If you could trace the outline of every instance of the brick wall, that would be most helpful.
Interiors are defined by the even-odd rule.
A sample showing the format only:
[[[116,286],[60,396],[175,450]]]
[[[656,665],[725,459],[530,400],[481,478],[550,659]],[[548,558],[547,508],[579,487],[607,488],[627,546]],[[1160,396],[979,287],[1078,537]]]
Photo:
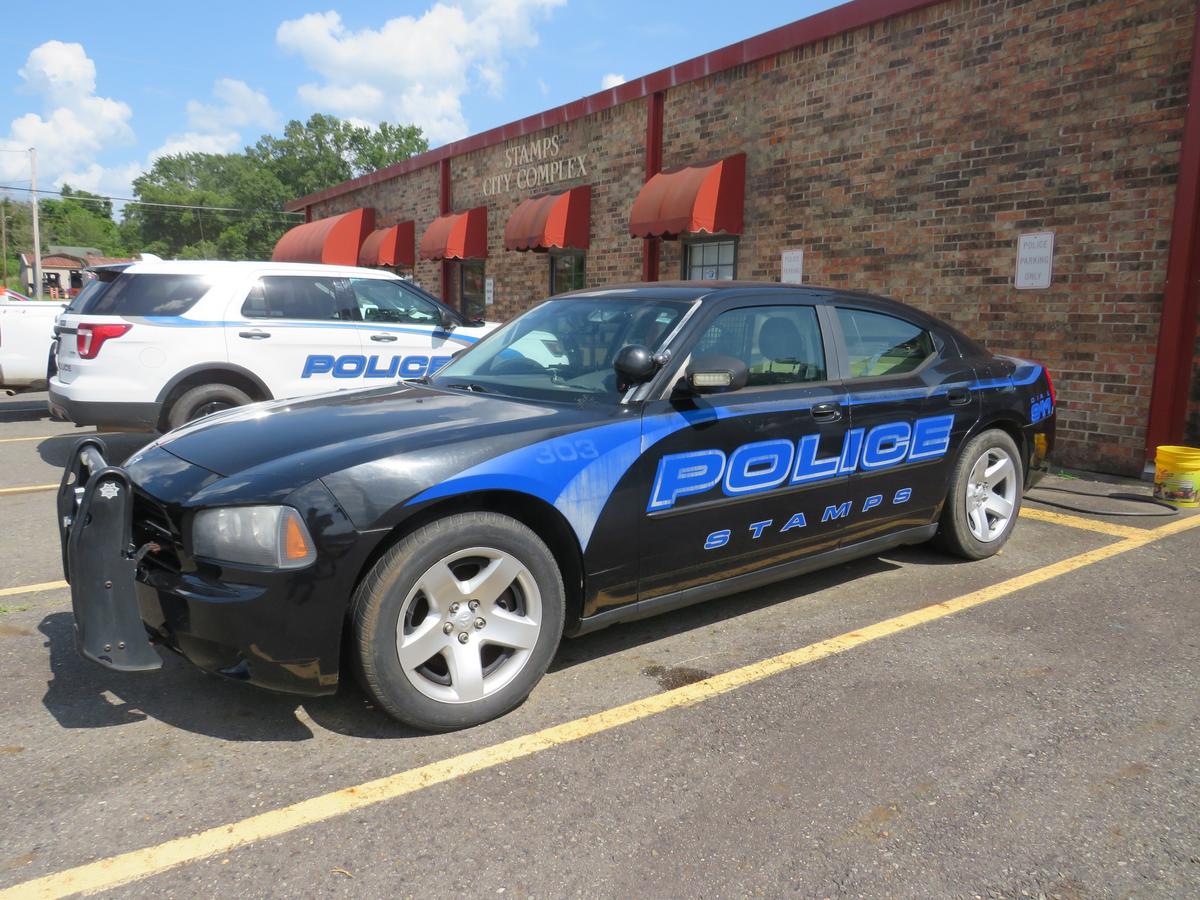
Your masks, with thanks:
[[[1193,0],[954,0],[670,89],[664,98],[664,168],[747,152],[746,225],[738,250],[738,277],[779,280],[781,249],[805,249],[805,281],[887,294],[929,310],[999,351],[1039,360],[1052,369],[1059,397],[1059,460],[1070,464],[1130,474],[1141,469],[1191,51]],[[558,127],[452,159],[454,208],[489,205],[488,275],[495,279],[497,304],[491,317],[507,317],[547,294],[549,282],[545,255],[504,251],[503,228],[516,204],[530,196],[584,182],[594,185],[588,285],[640,279],[642,243],[627,236],[629,210],[643,180],[646,100],[638,100]],[[484,196],[483,176],[506,170],[504,151],[553,133],[566,153],[587,153],[588,176],[543,189]],[[396,218],[416,218],[418,236],[437,212],[437,167],[433,166],[315,207],[313,217],[374,204],[384,225]],[[1017,291],[1012,286],[1018,233],[1055,231],[1054,285],[1046,291]],[[662,247],[660,277],[679,278],[681,244],[667,240]],[[441,273],[425,263],[417,278],[438,291]],[[1200,406],[1192,400],[1193,438]]]

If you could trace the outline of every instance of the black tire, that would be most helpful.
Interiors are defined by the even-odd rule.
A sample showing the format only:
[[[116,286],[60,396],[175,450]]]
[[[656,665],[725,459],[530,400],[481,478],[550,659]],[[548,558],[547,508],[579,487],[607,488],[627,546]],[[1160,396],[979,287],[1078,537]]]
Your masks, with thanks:
[[[174,429],[203,416],[220,410],[244,405],[255,402],[247,393],[236,387],[223,383],[213,383],[196,386],[186,391],[173,402],[167,414],[167,425],[169,429]]]
[[[364,689],[384,711],[401,722],[426,731],[448,731],[474,726],[505,714],[522,703],[542,677],[558,649],[565,617],[565,595],[560,570],[550,550],[534,532],[514,519],[492,512],[473,512],[448,516],[430,523],[403,538],[379,559],[357,589],[351,606],[359,675]],[[420,622],[412,627],[409,609],[425,601],[419,582],[456,553],[476,548],[490,548],[517,561],[535,584],[539,607],[540,629],[519,666],[509,657],[514,672],[506,683],[478,699],[466,701],[441,700],[431,696],[427,666],[410,674],[401,663],[398,642],[399,629],[419,628],[430,615],[431,633],[454,629],[445,640],[449,645],[427,660],[437,666],[455,653],[452,640],[467,632],[469,647],[482,657],[485,652],[515,653],[519,651],[489,647],[486,624],[481,632],[450,621],[447,603],[439,603],[440,613],[428,604]],[[453,690],[456,677],[447,664],[445,692]],[[510,595],[502,595],[494,604],[513,603]],[[486,604],[470,615],[489,616]],[[520,589],[514,580],[511,597]]]
[[[1024,471],[1021,456],[1012,438],[1001,430],[993,429],[981,433],[968,441],[960,454],[951,474],[948,492],[934,542],[941,550],[971,560],[980,560],[998,553],[1007,541],[1018,518],[1023,497]],[[1012,477],[1015,494],[1011,513],[1006,522],[990,540],[981,540],[973,531],[969,515],[972,470],[983,457],[993,451],[1007,454],[1013,465]]]

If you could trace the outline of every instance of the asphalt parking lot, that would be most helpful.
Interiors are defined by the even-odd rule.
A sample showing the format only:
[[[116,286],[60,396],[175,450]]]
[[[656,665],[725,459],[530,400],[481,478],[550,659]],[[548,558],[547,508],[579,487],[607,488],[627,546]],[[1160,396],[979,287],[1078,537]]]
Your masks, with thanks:
[[[1031,503],[1006,550],[995,558],[967,565],[922,548],[904,550],[565,643],[550,672],[523,708],[486,726],[438,737],[409,732],[372,708],[353,684],[315,702],[273,695],[204,675],[172,656],[154,675],[122,675],[85,663],[72,650],[70,600],[62,578],[51,488],[79,430],[47,421],[35,395],[0,401],[0,633],[4,699],[0,709],[0,898],[109,890],[117,895],[680,896],[1180,897],[1200,895],[1200,644],[1200,515],[1125,520],[1052,511]],[[139,447],[145,436],[111,436],[114,457]],[[1053,484],[1103,494],[1113,486],[1084,480]]]

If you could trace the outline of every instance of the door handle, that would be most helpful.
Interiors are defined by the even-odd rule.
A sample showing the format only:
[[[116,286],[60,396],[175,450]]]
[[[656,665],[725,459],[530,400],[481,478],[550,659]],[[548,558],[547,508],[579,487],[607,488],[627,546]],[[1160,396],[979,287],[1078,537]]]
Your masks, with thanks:
[[[842,416],[841,408],[840,404],[833,402],[822,402],[812,406],[810,411],[813,418],[819,422],[834,422],[840,420]]]
[[[957,406],[967,404],[971,402],[972,396],[970,389],[965,387],[956,387],[948,390],[947,397],[949,404]]]
[[[371,341],[384,342],[394,342],[398,339],[395,335],[387,334],[374,334],[370,336]]]
[[[271,335],[267,332],[259,330],[252,331],[245,331],[239,332],[239,337],[252,340],[260,340],[269,338]]]

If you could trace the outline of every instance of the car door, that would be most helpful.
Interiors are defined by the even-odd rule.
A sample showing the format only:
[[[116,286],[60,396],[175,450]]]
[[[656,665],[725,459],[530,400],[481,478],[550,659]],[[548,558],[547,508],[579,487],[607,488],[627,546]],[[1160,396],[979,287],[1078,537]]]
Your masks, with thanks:
[[[363,351],[367,358],[363,378],[366,384],[379,379],[415,378],[435,372],[450,359],[453,353],[462,348],[462,342],[453,340],[451,333],[443,327],[443,310],[399,279],[351,277],[348,282],[354,298],[356,319],[362,323]]]
[[[849,489],[838,468],[846,422],[844,387],[829,376],[833,367],[821,325],[824,315],[819,306],[799,295],[793,300],[735,303],[713,313],[679,363],[678,375],[712,355],[737,357],[750,370],[746,387],[728,393],[699,395],[677,388],[668,397],[648,402],[644,410],[641,466],[648,489],[640,529],[641,565],[638,596],[648,599],[811,555],[838,545],[840,521],[829,518],[828,508]]]
[[[979,415],[978,392],[973,389],[974,371],[960,354],[954,340],[933,325],[848,302],[833,306],[831,320],[837,328],[849,404],[849,427],[846,456],[853,470],[851,505],[847,512],[843,543],[848,544],[932,522],[946,493],[951,465]]]
[[[344,277],[318,274],[263,274],[235,294],[227,316],[226,341],[230,361],[260,376],[276,398],[298,396],[336,389],[362,386],[367,363],[354,313],[354,300]]]

